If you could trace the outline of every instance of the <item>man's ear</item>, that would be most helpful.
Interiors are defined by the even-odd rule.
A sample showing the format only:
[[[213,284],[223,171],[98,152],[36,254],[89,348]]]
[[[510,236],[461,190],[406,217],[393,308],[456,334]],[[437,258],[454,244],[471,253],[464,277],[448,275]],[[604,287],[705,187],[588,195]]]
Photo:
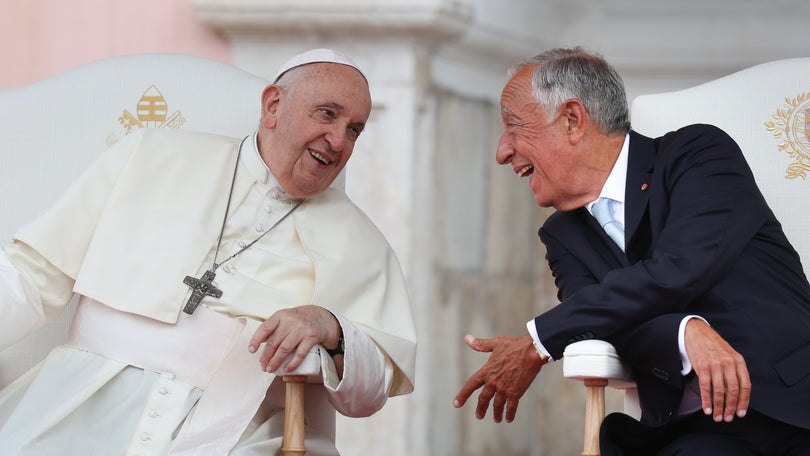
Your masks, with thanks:
[[[275,127],[277,123],[278,107],[279,102],[282,96],[282,89],[273,83],[265,88],[262,94],[262,112],[261,110],[262,125],[264,128],[271,129]]]
[[[582,102],[577,99],[569,99],[563,103],[561,110],[563,119],[564,119],[567,133],[571,142],[576,143],[580,141],[585,134],[585,127],[590,117]]]

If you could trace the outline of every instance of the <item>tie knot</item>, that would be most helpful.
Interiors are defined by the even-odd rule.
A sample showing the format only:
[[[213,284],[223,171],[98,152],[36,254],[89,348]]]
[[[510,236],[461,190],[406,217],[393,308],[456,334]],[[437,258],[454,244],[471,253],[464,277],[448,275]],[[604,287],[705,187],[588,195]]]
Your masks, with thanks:
[[[616,243],[624,251],[624,226],[615,216],[614,212],[620,204],[619,202],[605,197],[601,197],[594,202],[591,210],[593,215],[605,231]]]
[[[603,228],[607,224],[613,221],[617,221],[614,215],[614,206],[617,202],[615,200],[605,197],[599,197],[594,203],[591,210],[593,215]]]

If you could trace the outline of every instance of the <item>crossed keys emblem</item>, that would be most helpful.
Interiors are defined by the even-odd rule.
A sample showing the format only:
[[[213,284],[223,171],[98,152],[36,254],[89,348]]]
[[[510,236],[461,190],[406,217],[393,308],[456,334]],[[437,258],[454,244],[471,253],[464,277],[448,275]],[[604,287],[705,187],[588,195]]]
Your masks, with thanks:
[[[126,108],[118,119],[119,123],[125,128],[125,136],[132,132],[133,128],[156,128],[168,127],[177,129],[181,128],[186,121],[180,110],[176,110],[173,114],[168,115],[168,104],[159,89],[153,84],[143,93],[138,102],[135,116]]]

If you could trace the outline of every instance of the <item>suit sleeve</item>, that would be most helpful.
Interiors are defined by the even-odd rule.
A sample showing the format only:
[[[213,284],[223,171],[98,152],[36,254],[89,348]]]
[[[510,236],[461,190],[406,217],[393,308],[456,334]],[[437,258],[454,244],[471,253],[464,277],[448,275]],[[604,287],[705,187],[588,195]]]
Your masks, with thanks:
[[[548,250],[549,264],[560,288],[562,303],[534,320],[540,337],[553,356],[560,356],[566,345],[586,333],[591,337],[608,340],[660,315],[685,312],[688,305],[722,280],[765,221],[770,212],[755,184],[750,170],[733,140],[718,129],[706,125],[686,129],[662,138],[660,146],[662,157],[657,164],[655,186],[649,205],[664,205],[666,214],[660,234],[653,242],[651,253],[647,258],[626,267],[610,271],[598,282],[585,284],[583,266],[568,256],[569,250],[546,231],[541,231],[541,238]]]

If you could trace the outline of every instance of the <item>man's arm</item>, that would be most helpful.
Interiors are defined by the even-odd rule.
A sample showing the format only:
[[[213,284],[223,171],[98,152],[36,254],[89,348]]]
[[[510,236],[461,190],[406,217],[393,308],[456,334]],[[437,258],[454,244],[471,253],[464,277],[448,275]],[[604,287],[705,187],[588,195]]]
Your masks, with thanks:
[[[0,321],[0,333],[3,337],[0,341],[0,349],[5,348],[45,323],[38,291],[23,274],[14,267],[4,252],[0,249],[0,302],[2,306],[4,316]]]
[[[684,388],[684,376],[694,371],[698,378],[703,409],[705,414],[714,416],[715,421],[732,421],[735,415],[739,417],[745,416],[750,400],[751,383],[746,364],[742,356],[702,319],[678,314],[665,314],[646,322],[637,327],[609,340],[616,348],[623,361],[629,364],[637,372],[661,372],[667,375],[654,377],[680,391]],[[678,339],[678,331],[685,318],[684,342],[690,368],[684,373],[681,349]]]
[[[733,141],[717,129],[699,126],[667,138],[661,148],[670,151],[665,160],[659,160],[652,184],[663,188],[651,189],[650,217],[658,217],[649,223],[662,225],[660,232],[655,234],[651,256],[627,267],[615,269],[605,274],[600,283],[569,290],[569,281],[579,278],[582,271],[570,259],[570,250],[549,230],[541,230],[541,237],[548,250],[549,264],[563,294],[562,303],[534,320],[541,339],[553,358],[559,357],[572,338],[589,332],[594,338],[608,339],[658,315],[670,313],[684,313],[688,305],[701,296],[728,273],[766,219],[769,211],[755,185],[752,174]]]
[[[73,294],[72,289],[73,281],[27,245],[17,242],[0,251],[0,306],[4,316],[0,321],[0,349],[7,347],[55,319],[63,311]]]

